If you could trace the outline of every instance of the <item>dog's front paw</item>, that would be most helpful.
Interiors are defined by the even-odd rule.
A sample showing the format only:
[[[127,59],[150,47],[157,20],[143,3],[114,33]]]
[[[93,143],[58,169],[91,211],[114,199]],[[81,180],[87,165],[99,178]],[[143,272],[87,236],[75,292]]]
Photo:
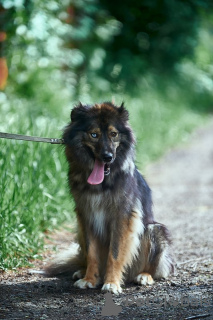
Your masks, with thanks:
[[[102,288],[103,291],[106,291],[116,294],[122,293],[122,289],[118,283],[118,285],[114,283],[105,283]]]
[[[152,277],[149,273],[140,273],[139,275],[135,277],[134,282],[140,285],[151,285],[155,282],[154,281]]]
[[[95,282],[84,279],[81,279],[77,280],[74,284],[75,287],[82,289],[91,288],[95,288],[97,286],[97,282],[96,284]]]

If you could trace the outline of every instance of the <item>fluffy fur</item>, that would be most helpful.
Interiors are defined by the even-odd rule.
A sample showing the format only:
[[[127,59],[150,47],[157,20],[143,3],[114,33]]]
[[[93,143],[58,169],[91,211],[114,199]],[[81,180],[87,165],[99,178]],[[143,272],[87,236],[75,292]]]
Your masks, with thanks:
[[[65,129],[63,137],[65,142],[65,151],[69,166],[68,178],[70,189],[75,201],[78,226],[78,247],[57,259],[46,268],[46,275],[53,276],[68,273],[73,273],[73,278],[78,279],[74,285],[79,288],[95,288],[99,283],[103,284],[102,289],[115,293],[121,293],[121,284],[126,281],[134,281],[139,284],[152,284],[154,278],[166,278],[173,269],[173,265],[170,250],[170,238],[168,230],[165,226],[154,221],[152,209],[151,191],[146,182],[135,166],[135,139],[128,122],[128,113],[123,104],[119,107],[107,102],[91,106],[79,104],[71,111],[71,121]],[[97,184],[91,184],[86,181],[95,167],[95,161],[104,166],[104,178],[102,182]]]

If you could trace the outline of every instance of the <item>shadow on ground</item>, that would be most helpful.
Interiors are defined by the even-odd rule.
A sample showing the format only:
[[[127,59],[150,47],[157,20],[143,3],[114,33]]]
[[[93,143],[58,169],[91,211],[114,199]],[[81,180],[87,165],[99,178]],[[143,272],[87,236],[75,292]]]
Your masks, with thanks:
[[[114,316],[114,308],[108,311],[109,316],[105,317],[101,315],[106,301],[106,293],[101,293],[100,288],[93,290],[85,290],[75,289],[72,282],[67,279],[47,280],[42,278],[38,281],[2,284],[1,287],[1,298],[0,319],[75,319],[139,319],[183,319],[188,316],[203,314],[208,315],[210,320],[213,313],[212,298],[213,291],[211,286],[207,284],[179,283],[175,277],[167,281],[157,281],[154,286],[142,288],[134,285],[128,285],[122,295],[112,297],[113,301],[122,308],[118,316]]]

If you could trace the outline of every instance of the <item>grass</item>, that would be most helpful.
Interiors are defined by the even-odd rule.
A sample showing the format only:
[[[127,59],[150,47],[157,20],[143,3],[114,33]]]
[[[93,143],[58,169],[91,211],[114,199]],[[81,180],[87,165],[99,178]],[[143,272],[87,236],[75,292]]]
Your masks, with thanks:
[[[0,266],[1,270],[12,269],[29,264],[31,260],[38,257],[43,248],[45,233],[57,227],[64,222],[73,221],[73,204],[69,194],[66,180],[67,168],[62,146],[44,144],[39,143],[4,140],[0,139]],[[172,97],[150,87],[133,98],[126,94],[115,94],[113,98],[117,104],[124,100],[130,112],[130,120],[137,137],[137,160],[139,168],[143,169],[147,164],[161,156],[164,152],[178,143],[187,139],[192,129],[206,122],[206,116],[190,107],[191,99],[181,95],[181,90],[174,84],[169,84],[170,89],[173,93]],[[70,107],[70,95],[61,88],[52,87],[46,91],[41,82],[38,93],[26,99],[8,90],[7,95],[1,92],[0,97],[1,106],[0,131],[50,137],[60,137],[62,129],[69,120]],[[98,102],[105,100],[111,100],[112,96],[106,96],[101,99],[84,92],[82,96],[82,103]]]
[[[0,164],[1,168],[0,183],[0,268],[4,270],[28,264],[29,260],[38,257],[39,252],[43,246],[43,233],[54,228],[64,221],[72,219],[72,203],[69,196],[66,183],[66,178],[67,166],[63,154],[63,146],[29,142],[6,140],[0,140]],[[31,113],[29,109],[29,103],[25,101],[17,99],[13,99],[13,105],[10,105],[7,100],[2,104],[0,130],[4,132],[22,133],[32,135],[56,137],[60,137],[61,131],[58,127],[57,118],[53,110],[48,112],[48,109],[37,110]],[[32,110],[36,106],[31,106]]]

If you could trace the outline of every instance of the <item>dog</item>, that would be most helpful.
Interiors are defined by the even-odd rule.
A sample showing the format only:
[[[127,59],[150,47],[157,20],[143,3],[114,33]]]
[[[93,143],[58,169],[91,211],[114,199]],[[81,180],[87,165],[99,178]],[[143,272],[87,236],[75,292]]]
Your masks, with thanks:
[[[79,279],[74,283],[75,287],[83,289],[88,288],[95,288],[102,283],[102,290],[117,294],[122,292],[121,284],[133,281],[139,285],[153,284],[153,279],[166,278],[174,269],[171,246],[171,237],[167,228],[162,224],[155,222],[153,215],[151,191],[147,183],[135,165],[135,138],[129,123],[129,114],[123,103],[119,107],[109,102],[99,104],[89,105],[78,104],[71,112],[71,121],[65,129],[63,136],[65,147],[65,152],[69,167],[68,178],[70,190],[75,202],[75,210],[77,218],[78,232],[78,246],[76,254],[72,252],[58,257],[53,263],[46,267],[46,275],[53,276],[69,273],[73,273],[73,279]]]

